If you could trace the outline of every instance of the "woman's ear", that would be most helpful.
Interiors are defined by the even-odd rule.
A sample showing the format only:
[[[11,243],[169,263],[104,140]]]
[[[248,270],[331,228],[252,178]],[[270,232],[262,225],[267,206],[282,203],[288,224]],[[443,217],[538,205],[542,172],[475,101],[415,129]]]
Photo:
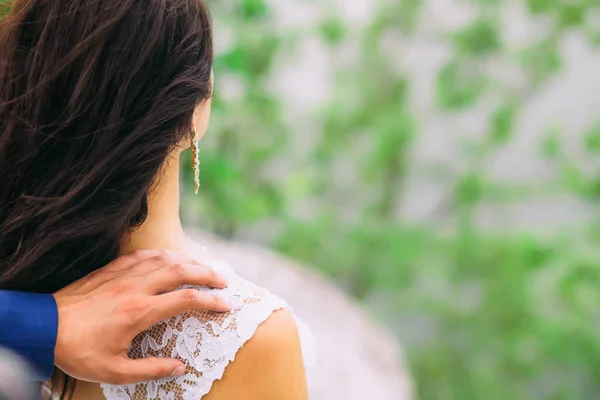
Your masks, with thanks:
[[[208,98],[200,103],[196,108],[193,115],[192,122],[192,127],[195,133],[195,139],[200,140],[206,132],[210,118],[211,106],[211,98]]]
[[[211,88],[211,94],[209,98],[204,100],[199,104],[195,108],[192,118],[191,126],[195,135],[195,140],[200,140],[204,135],[207,129],[209,123],[211,110],[212,97],[213,93],[214,81],[214,72],[211,70],[210,84]]]

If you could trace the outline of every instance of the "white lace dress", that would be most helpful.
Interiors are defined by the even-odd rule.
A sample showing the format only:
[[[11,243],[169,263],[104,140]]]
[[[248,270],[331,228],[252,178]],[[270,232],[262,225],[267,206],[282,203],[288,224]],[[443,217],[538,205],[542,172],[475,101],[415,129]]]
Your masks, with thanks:
[[[286,302],[270,292],[239,277],[227,263],[221,260],[208,261],[209,266],[224,276],[228,282],[228,289],[213,289],[197,286],[187,286],[204,292],[209,291],[222,297],[232,305],[232,311],[226,314],[195,310],[161,322],[155,325],[135,338],[128,354],[133,358],[141,358],[150,356],[175,358],[183,361],[187,365],[186,375],[174,378],[168,378],[136,384],[122,385],[101,385],[107,400],[197,400],[209,392],[214,382],[222,377],[226,367],[234,358],[237,352],[254,334],[258,326],[262,323],[275,311],[282,308],[289,308]],[[297,321],[305,364],[314,364],[314,340],[306,327],[301,320]]]

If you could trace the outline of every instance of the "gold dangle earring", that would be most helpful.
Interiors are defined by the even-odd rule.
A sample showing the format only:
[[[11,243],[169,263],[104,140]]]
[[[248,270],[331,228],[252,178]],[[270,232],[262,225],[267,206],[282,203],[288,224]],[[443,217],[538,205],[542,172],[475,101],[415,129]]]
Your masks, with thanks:
[[[194,174],[194,194],[198,194],[200,185],[200,181],[199,174],[200,174],[199,167],[199,155],[198,140],[196,140],[196,135],[194,130],[192,133],[193,134],[191,143],[192,159],[192,166]]]

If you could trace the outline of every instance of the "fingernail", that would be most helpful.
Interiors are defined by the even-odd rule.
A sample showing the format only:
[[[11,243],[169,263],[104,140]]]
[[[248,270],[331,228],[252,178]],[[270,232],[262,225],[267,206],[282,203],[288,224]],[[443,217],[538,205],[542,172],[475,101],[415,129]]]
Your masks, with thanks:
[[[224,277],[222,275],[218,275],[220,282],[220,284],[224,287],[228,287],[228,280]]]
[[[218,297],[217,296],[218,300],[218,310],[216,311],[226,312],[231,311],[232,307],[232,305],[228,302]]]
[[[215,274],[209,286],[216,289],[223,289],[228,287],[228,281],[223,275],[216,273]]]
[[[177,367],[173,370],[171,376],[182,376],[185,372],[186,369],[185,366],[181,365]]]

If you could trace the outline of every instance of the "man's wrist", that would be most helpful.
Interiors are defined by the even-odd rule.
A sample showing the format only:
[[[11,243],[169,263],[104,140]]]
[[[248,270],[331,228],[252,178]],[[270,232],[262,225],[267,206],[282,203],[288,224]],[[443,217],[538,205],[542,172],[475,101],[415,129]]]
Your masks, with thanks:
[[[58,330],[58,311],[54,297],[50,294],[38,294],[9,291],[0,291],[0,317],[1,325],[6,329],[0,329],[0,345],[14,351],[30,363],[38,374],[36,380],[46,380],[52,375],[54,364],[54,353]]]

